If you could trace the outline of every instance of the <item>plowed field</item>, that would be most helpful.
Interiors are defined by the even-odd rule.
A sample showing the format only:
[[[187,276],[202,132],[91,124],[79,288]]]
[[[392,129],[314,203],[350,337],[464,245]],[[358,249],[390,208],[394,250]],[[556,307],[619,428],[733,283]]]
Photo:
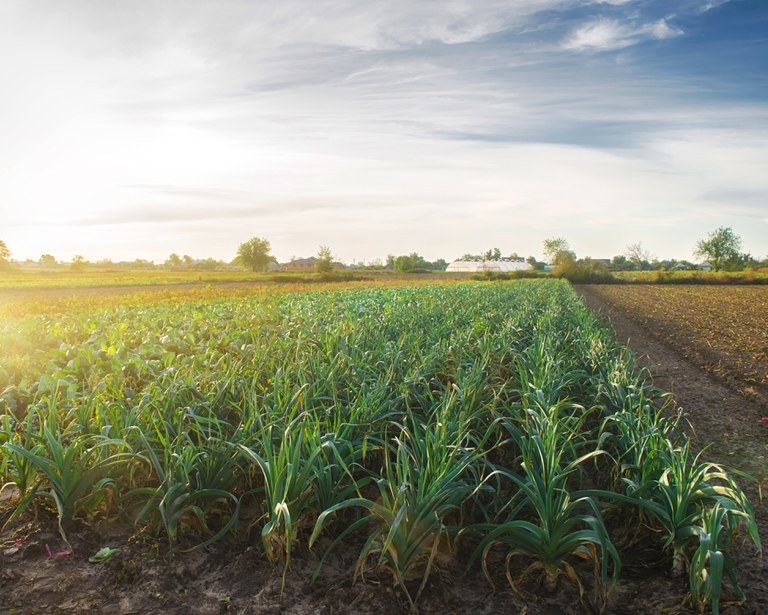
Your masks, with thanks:
[[[646,333],[678,351],[682,356],[744,395],[756,400],[763,406],[768,406],[768,287],[756,286],[720,287],[716,286],[628,285],[611,286],[590,286],[588,292],[622,313],[644,329]]]

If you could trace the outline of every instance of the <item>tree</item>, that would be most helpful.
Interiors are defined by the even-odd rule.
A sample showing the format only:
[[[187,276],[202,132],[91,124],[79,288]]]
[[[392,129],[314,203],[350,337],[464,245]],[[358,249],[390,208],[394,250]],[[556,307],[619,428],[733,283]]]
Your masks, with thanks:
[[[251,268],[253,272],[264,270],[270,261],[270,254],[271,247],[269,241],[263,238],[254,237],[239,246],[237,253],[236,261],[240,264]]]
[[[5,264],[9,260],[11,256],[11,252],[6,243],[2,240],[0,240],[0,264]]]
[[[409,256],[403,255],[396,257],[393,268],[400,273],[404,273],[412,270],[413,268],[412,262]]]
[[[525,261],[535,270],[540,271],[544,270],[545,263],[537,261],[534,256],[529,256]]]
[[[315,262],[315,271],[318,273],[330,273],[333,269],[333,256],[330,248],[324,245],[321,245],[318,252]]]
[[[79,271],[83,269],[87,262],[84,257],[85,256],[79,255],[75,255],[72,260],[70,266],[72,270]]]
[[[395,258],[394,263],[394,269],[399,272],[404,273],[420,269],[427,269],[428,264],[422,256],[415,252],[414,252],[409,255],[402,255]]]
[[[57,262],[56,258],[50,254],[42,254],[39,259],[38,263],[42,266],[56,266]]]
[[[502,255],[499,248],[492,248],[485,252],[482,256],[483,260],[488,261],[497,261],[501,260]]]
[[[547,261],[556,266],[573,262],[576,260],[576,255],[571,249],[567,241],[562,237],[546,239],[543,243],[543,252]]]
[[[182,261],[178,254],[172,253],[165,262],[164,265],[169,268],[176,269],[181,267]]]
[[[624,271],[630,269],[632,265],[625,255],[617,255],[612,258],[611,265],[611,269],[615,271]]]
[[[740,237],[734,233],[731,227],[720,227],[708,234],[707,238],[698,241],[694,252],[694,256],[705,259],[709,261],[714,271],[720,271],[727,262],[739,258],[742,241]]]
[[[625,254],[628,260],[637,266],[638,269],[642,270],[646,268],[650,268],[650,261],[655,257],[648,250],[643,248],[641,241],[627,246]]]

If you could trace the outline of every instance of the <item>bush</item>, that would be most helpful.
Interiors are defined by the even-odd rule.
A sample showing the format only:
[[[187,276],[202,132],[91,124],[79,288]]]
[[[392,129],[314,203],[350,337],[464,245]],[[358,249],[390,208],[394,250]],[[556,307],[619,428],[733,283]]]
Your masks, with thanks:
[[[572,283],[583,283],[604,284],[615,283],[616,279],[608,270],[602,267],[597,267],[589,265],[580,265],[572,261],[563,264],[555,268],[555,276],[566,279]]]
[[[499,272],[489,271],[479,272],[473,275],[471,279],[479,281],[499,281],[523,279],[533,279],[543,277],[547,275],[534,270],[529,270],[527,271]]]

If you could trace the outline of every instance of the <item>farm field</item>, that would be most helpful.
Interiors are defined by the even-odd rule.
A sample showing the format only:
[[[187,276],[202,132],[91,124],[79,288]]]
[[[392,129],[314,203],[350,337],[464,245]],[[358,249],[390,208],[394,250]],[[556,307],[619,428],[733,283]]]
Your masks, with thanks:
[[[184,270],[162,269],[153,270],[131,269],[112,269],[89,267],[83,270],[53,269],[0,268],[0,291],[46,290],[53,292],[57,289],[106,289],[114,287],[123,290],[128,287],[161,287],[215,285],[280,284],[322,282],[322,276],[313,272],[253,272],[238,270]],[[403,274],[388,270],[352,270],[332,272],[324,277],[348,278],[352,280],[387,280],[414,277],[428,277],[434,281],[466,278],[465,274],[436,271],[425,274]]]
[[[755,560],[758,537],[753,507],[733,474],[696,456],[666,396],[566,282],[554,280],[268,293],[237,296],[138,297],[124,305],[70,304],[63,313],[38,308],[0,320],[0,479],[5,486],[0,501],[0,612],[234,613],[548,612],[691,612],[731,605],[740,592],[727,577],[746,579],[744,612],[757,613],[768,607],[763,586],[743,574],[743,563]]]
[[[169,284],[166,278],[158,277],[151,283],[138,282],[129,275],[120,275],[110,278],[111,282],[102,284],[91,279],[89,284],[55,285],[29,283],[22,286],[0,286],[0,318],[16,318],[28,315],[47,315],[67,313],[74,311],[133,305],[162,304],[171,305],[195,301],[207,301],[231,298],[262,296],[302,292],[367,287],[414,287],[439,283],[447,285],[467,280],[464,274],[410,274],[400,275],[387,272],[333,281],[324,281],[320,276],[281,274],[279,283],[258,273],[249,278],[227,280],[207,279],[191,281],[191,276],[185,281]]]
[[[768,410],[768,286],[685,286],[663,285],[641,286],[612,286],[597,285],[588,287],[590,294],[623,313],[646,330],[648,334],[656,337],[707,372],[722,380],[745,396],[755,399]]]

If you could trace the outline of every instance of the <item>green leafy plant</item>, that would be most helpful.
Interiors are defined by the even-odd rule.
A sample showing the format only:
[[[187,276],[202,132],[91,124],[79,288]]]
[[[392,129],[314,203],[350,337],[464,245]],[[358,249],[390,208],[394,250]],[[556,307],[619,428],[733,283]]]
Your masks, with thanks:
[[[315,578],[328,554],[340,541],[359,528],[368,527],[368,536],[359,554],[355,577],[363,573],[369,558],[375,558],[377,567],[389,572],[414,608],[441,553],[450,550],[450,539],[458,532],[458,527],[451,525],[450,520],[458,515],[463,504],[481,490],[486,481],[482,475],[485,466],[478,451],[469,447],[466,430],[453,431],[457,424],[437,421],[424,426],[411,422],[408,426],[394,426],[399,434],[385,444],[381,478],[374,480],[378,490],[377,500],[361,497],[350,498],[326,509],[318,518],[310,542],[311,546],[334,514],[344,509],[360,509],[365,513],[339,534],[326,551],[315,573]],[[408,582],[417,579],[422,580],[414,593],[408,586]]]
[[[181,527],[195,520],[204,531],[212,535],[189,549],[202,548],[222,538],[237,523],[240,507],[240,500],[231,489],[237,478],[237,458],[232,447],[226,442],[213,438],[197,443],[186,433],[170,439],[166,432],[156,432],[163,447],[157,452],[141,430],[134,428],[133,432],[137,435],[144,448],[144,452],[159,482],[157,486],[135,488],[125,496],[125,503],[137,497],[147,498],[135,520],[138,525],[152,517],[157,516],[169,539],[170,553],[175,550]],[[211,532],[206,521],[206,512],[222,502],[229,503],[228,512],[229,518],[217,532]]]
[[[77,436],[71,442],[65,442],[60,433],[53,433],[47,425],[43,427],[44,445],[27,449],[15,443],[8,442],[3,446],[13,453],[22,457],[35,467],[40,475],[41,485],[35,487],[36,491],[50,497],[57,507],[59,529],[63,539],[67,542],[65,527],[69,525],[77,513],[85,508],[106,489],[114,486],[114,479],[108,474],[119,465],[133,458],[133,454],[126,451],[108,452],[109,447],[124,448],[125,444],[121,441],[88,435]],[[19,516],[28,502],[25,498],[11,517],[13,519]]]
[[[583,585],[568,558],[574,556],[593,561],[595,569],[595,601],[602,601],[618,579],[620,568],[620,558],[608,535],[596,502],[588,495],[569,491],[568,482],[585,462],[603,453],[598,449],[574,458],[574,431],[569,430],[569,424],[581,419],[561,415],[562,405],[543,411],[531,410],[524,426],[510,425],[510,430],[521,452],[521,475],[500,469],[501,474],[511,480],[517,489],[509,502],[507,519],[503,523],[480,525],[473,529],[485,533],[472,558],[482,555],[483,567],[490,581],[487,560],[491,549],[498,545],[507,547],[506,576],[511,586],[537,571],[543,573],[544,586],[551,591],[556,587],[558,578],[563,575],[575,584],[583,596]],[[534,560],[514,579],[511,570],[512,560],[518,556]]]

